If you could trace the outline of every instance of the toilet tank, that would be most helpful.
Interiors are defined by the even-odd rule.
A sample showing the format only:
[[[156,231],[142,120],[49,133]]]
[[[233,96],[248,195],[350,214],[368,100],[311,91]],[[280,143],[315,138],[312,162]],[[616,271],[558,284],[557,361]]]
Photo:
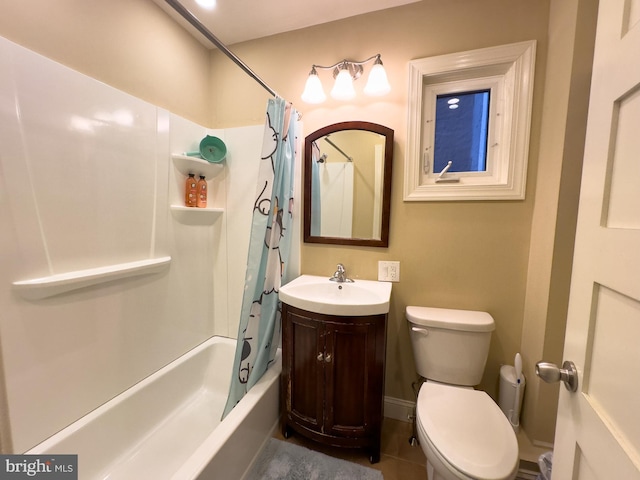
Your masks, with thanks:
[[[408,306],[406,310],[417,373],[426,379],[455,385],[474,386],[480,383],[488,356],[491,334],[495,327],[495,323],[491,315],[486,312],[446,309],[426,307]]]

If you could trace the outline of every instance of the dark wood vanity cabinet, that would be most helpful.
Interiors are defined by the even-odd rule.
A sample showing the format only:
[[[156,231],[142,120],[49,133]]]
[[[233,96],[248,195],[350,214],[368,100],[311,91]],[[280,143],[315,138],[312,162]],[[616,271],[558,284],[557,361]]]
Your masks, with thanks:
[[[281,390],[282,412],[282,432],[286,439],[294,431],[321,443],[335,446],[367,449],[372,463],[379,461],[381,428],[382,423],[386,337],[386,315],[356,316],[338,316],[318,314],[283,304],[282,309],[283,341],[283,365]]]

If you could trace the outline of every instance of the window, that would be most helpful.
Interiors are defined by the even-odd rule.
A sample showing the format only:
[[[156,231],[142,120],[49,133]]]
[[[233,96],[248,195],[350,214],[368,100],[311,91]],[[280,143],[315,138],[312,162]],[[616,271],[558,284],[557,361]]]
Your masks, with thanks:
[[[437,173],[446,168],[448,172],[486,172],[487,141],[489,118],[489,109],[490,89],[472,92],[463,92],[456,94],[436,95],[435,130],[433,164],[432,173]]]
[[[451,200],[511,200],[524,198],[532,100],[535,41],[515,44],[410,61],[410,97],[408,143],[405,171],[404,201]]]

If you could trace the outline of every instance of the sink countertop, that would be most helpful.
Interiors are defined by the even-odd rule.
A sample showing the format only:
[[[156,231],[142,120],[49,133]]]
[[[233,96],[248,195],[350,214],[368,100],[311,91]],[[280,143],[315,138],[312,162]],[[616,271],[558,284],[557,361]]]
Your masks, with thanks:
[[[357,279],[352,282],[338,282],[330,281],[328,276],[301,275],[279,289],[279,299],[286,304],[312,312],[331,315],[356,316],[384,314],[388,313],[390,297],[392,286],[391,282],[384,282]]]

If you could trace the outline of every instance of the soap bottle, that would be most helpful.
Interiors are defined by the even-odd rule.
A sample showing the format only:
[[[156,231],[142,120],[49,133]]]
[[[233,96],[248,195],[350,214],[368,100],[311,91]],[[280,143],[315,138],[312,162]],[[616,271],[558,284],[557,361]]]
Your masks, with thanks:
[[[200,175],[200,178],[197,183],[197,207],[203,208],[207,208],[207,183],[204,175]]]
[[[197,203],[197,182],[193,173],[189,173],[188,177],[186,181],[185,190],[185,206],[190,207],[196,207]]]

